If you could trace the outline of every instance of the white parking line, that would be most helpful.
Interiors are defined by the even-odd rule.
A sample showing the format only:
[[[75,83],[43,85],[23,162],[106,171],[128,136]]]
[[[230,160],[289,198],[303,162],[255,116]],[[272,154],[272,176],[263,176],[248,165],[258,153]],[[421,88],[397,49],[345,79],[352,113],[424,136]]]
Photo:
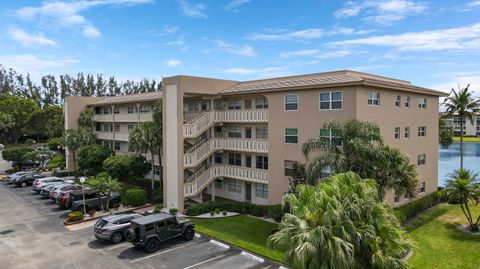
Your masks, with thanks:
[[[156,256],[173,251],[179,249],[184,248],[188,246],[192,245],[195,243],[190,243],[185,245],[184,245],[174,248],[170,249],[160,252],[150,255],[136,259],[130,261],[130,263],[138,262],[139,261],[150,258]]]
[[[48,216],[60,214],[68,212],[70,212],[70,210],[64,210],[62,211],[54,212],[46,214]]]
[[[230,248],[230,246],[215,240],[211,239],[210,242],[210,243],[223,248],[228,249]]]
[[[242,251],[241,255],[243,255],[259,262],[263,263],[264,261],[264,259],[259,257],[247,252],[243,251]]]
[[[114,246],[107,249],[108,251],[113,250],[117,248],[118,248],[130,245],[130,244],[129,242],[125,242],[125,243],[118,244]]]
[[[222,255],[206,260],[190,266],[184,268],[184,269],[188,269],[204,264],[214,260],[216,260],[225,256],[227,254],[222,254]]]

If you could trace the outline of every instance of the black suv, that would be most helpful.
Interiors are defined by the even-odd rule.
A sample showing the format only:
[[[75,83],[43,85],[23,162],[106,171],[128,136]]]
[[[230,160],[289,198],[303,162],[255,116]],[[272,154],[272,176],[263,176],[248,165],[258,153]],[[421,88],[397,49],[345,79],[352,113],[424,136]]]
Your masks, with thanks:
[[[126,231],[125,238],[136,247],[142,247],[148,252],[154,252],[158,250],[160,246],[160,243],[178,237],[182,237],[186,240],[193,240],[195,233],[193,223],[187,220],[177,220],[176,216],[164,213],[150,215],[132,220],[130,225],[132,226]]]
[[[40,174],[30,173],[31,174],[26,174],[19,177],[15,180],[14,184],[21,187],[25,187],[28,185],[32,185],[35,180],[41,178],[45,177],[45,176]]]

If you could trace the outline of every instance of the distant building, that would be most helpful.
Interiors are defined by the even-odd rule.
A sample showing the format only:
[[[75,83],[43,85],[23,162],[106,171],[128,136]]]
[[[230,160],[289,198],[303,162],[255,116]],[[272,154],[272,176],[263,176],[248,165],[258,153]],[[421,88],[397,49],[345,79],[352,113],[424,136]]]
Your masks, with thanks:
[[[74,128],[77,116],[83,108],[89,106],[95,109],[96,134],[99,142],[111,147],[118,152],[128,152],[128,132],[136,123],[151,119],[151,104],[163,97],[164,150],[163,155],[164,205],[169,208],[183,208],[184,200],[188,198],[199,202],[219,198],[262,204],[278,204],[289,188],[289,179],[294,164],[307,162],[301,152],[301,147],[304,142],[319,135],[335,139],[333,131],[322,129],[324,122],[331,119],[346,120],[353,118],[363,121],[372,121],[378,124],[385,143],[400,149],[417,165],[419,183],[418,197],[437,191],[438,125],[439,97],[445,93],[412,85],[410,82],[363,73],[345,70],[339,71],[243,82],[187,76],[168,77],[163,79],[163,92],[117,97],[94,98],[72,97],[66,99],[66,128]],[[396,207],[407,202],[412,198],[397,196],[390,192],[385,200]]]
[[[479,136],[480,138],[480,112],[476,112],[474,117],[473,120],[473,125],[471,121],[464,118],[463,121],[463,135],[466,136]],[[453,113],[455,114],[452,116],[447,116],[445,119],[446,126],[452,128],[454,136],[460,136],[461,132],[461,128],[460,123],[461,123],[460,118],[457,113]],[[445,113],[445,112],[440,113],[440,115],[446,114]]]

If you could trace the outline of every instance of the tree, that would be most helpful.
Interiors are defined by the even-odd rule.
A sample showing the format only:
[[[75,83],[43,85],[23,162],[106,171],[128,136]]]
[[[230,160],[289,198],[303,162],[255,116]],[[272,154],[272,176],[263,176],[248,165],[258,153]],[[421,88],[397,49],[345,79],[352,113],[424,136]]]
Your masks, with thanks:
[[[460,168],[463,169],[463,138],[464,136],[463,131],[464,121],[469,120],[473,124],[475,116],[475,112],[480,110],[480,100],[472,96],[472,92],[468,89],[470,85],[466,85],[468,86],[462,89],[459,88],[457,92],[452,88],[450,95],[445,99],[444,103],[446,110],[446,114],[453,117],[456,113],[460,120]]]
[[[84,128],[93,132],[94,128],[93,115],[94,117],[94,110],[91,108],[87,108],[80,113],[78,118],[77,121],[78,126]]]
[[[61,107],[55,106],[49,106],[42,109],[34,111],[29,117],[26,126],[25,131],[30,135],[37,137],[37,141],[44,137],[57,137],[62,135],[64,129],[64,125],[63,112]]]
[[[78,161],[78,165],[80,169],[86,171],[87,174],[91,175],[95,175],[103,171],[103,162],[108,158],[114,154],[113,150],[104,146],[96,144],[92,144],[80,148],[79,156]]]
[[[295,192],[295,191],[299,185],[304,184],[314,185],[316,183],[308,181],[308,179],[306,173],[305,165],[301,164],[295,163],[293,167],[293,173],[291,177],[289,178],[290,190],[289,192]]]
[[[388,190],[394,190],[398,194],[406,194],[414,195],[417,183],[415,166],[409,162],[409,158],[398,150],[384,145],[378,126],[374,123],[360,121],[353,119],[345,122],[333,121],[329,121],[325,123],[318,138],[309,139],[302,147],[303,153],[309,161],[307,167],[307,177],[312,183],[321,178],[333,174],[353,171],[363,178],[372,178],[377,181],[378,191],[378,197],[383,200]],[[311,160],[310,157],[314,153],[321,153],[316,155]]]
[[[115,193],[119,192],[121,190],[121,186],[117,179],[115,179],[110,176],[104,178],[105,182],[105,193],[107,197],[106,206],[107,206],[107,210],[109,209],[111,200],[112,198],[112,194]]]
[[[121,154],[119,155],[111,156],[104,160],[103,163],[104,170],[113,177],[121,180],[131,178],[137,178],[144,177],[150,170],[150,164],[143,155],[135,155]]]
[[[153,112],[154,131],[156,136],[155,143],[157,148],[158,156],[158,162],[160,167],[162,167],[163,144],[163,99],[159,99],[154,107]],[[160,181],[161,185],[160,188],[163,188],[163,175],[161,172],[159,176],[160,177]],[[152,88],[155,83],[155,81],[154,81],[152,86]],[[148,81],[145,82],[148,83]]]
[[[472,215],[469,204],[472,203],[476,206],[480,201],[480,184],[478,181],[478,174],[470,170],[461,168],[454,171],[448,175],[449,180],[447,180],[446,185],[446,191],[449,197],[455,201],[459,201],[462,211],[466,217],[469,223],[470,229],[476,232],[480,231],[479,227],[480,225],[480,213],[476,219]]]
[[[0,112],[2,124],[0,126],[6,127],[5,129],[1,129],[0,133],[4,134],[11,142],[17,143],[19,138],[23,133],[30,115],[34,112],[39,109],[38,105],[35,101],[25,98],[16,96],[9,94],[4,94],[0,96]]]
[[[102,201],[102,197],[106,190],[106,183],[104,179],[104,173],[102,173],[93,178],[92,178],[86,181],[85,184],[86,185],[96,191],[96,196],[100,205],[102,211],[104,211],[104,207]]]
[[[446,124],[444,116],[441,116],[439,119],[439,144],[444,148],[448,148],[453,142],[453,132],[451,128],[452,127],[447,127]]]
[[[300,185],[295,193],[286,194],[283,199],[283,204],[289,208],[289,213],[285,214],[279,226],[279,231],[269,237],[269,247],[281,247],[285,252],[284,257],[287,264],[293,267],[313,269],[322,268],[408,268],[407,262],[402,259],[411,249],[412,245],[401,228],[391,208],[378,200],[375,180],[368,179],[362,180],[356,173],[351,172],[332,176],[322,181],[316,186]]]
[[[59,151],[59,147],[62,147],[63,141],[64,140],[60,137],[56,137],[48,139],[47,144],[48,148],[53,151]]]
[[[76,129],[67,129],[64,134],[63,141],[64,144],[67,148],[72,154],[72,156],[74,167],[74,171],[77,171],[76,157],[76,153],[80,148],[81,147],[89,144],[93,144],[95,142],[95,138],[92,133],[87,130],[83,128],[80,128]]]
[[[39,163],[40,167],[43,168],[47,165],[49,160],[53,157],[54,154],[55,153],[49,150],[34,150],[36,151],[31,151],[26,154],[27,161],[28,160],[30,160],[36,163]]]
[[[2,156],[4,160],[13,162],[13,163],[21,169],[23,165],[28,159],[28,155],[32,150],[31,148],[25,147],[6,147],[2,152]]]

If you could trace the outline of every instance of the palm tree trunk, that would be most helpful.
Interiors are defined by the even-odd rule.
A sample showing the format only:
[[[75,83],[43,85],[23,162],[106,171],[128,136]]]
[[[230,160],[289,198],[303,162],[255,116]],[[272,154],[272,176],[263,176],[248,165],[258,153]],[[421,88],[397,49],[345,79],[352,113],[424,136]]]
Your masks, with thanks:
[[[463,117],[464,119],[463,115],[460,115],[460,147],[460,168],[463,169]]]
[[[155,171],[155,156],[153,150],[151,153],[152,162],[151,163],[152,176],[151,181],[151,199],[153,202],[154,188]]]
[[[76,151],[72,150],[73,163],[74,167],[74,172],[78,171],[77,170],[76,165],[76,159],[75,152]]]

